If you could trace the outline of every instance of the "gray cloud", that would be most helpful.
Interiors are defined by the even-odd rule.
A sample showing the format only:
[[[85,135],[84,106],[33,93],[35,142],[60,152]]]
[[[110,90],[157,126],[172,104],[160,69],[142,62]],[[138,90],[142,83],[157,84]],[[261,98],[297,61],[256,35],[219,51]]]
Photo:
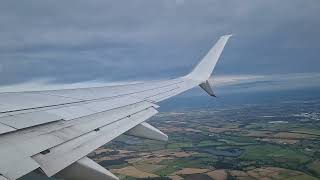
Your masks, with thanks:
[[[220,75],[212,77],[210,81],[213,86],[213,90],[218,97],[228,97],[230,95],[240,95],[244,93],[255,94],[253,93],[277,92],[275,93],[281,92],[294,91],[304,93],[304,90],[313,90],[309,91],[316,94],[308,94],[309,97],[313,97],[317,96],[320,85],[320,73],[292,73],[288,74],[284,74],[262,75],[244,75],[246,74],[238,75]],[[182,97],[202,96],[207,94],[200,88],[196,88],[192,90],[183,94]],[[269,97],[267,95],[262,97]],[[302,96],[305,94],[301,94]]]
[[[226,1],[208,0],[199,1],[195,0],[174,1],[168,0],[160,1],[156,0],[108,1],[98,0],[86,1],[82,0],[72,1],[48,1],[33,0],[29,1],[2,1],[0,5],[0,84],[8,84],[25,82],[34,79],[51,78],[57,83],[67,83],[94,80],[108,81],[121,80],[132,80],[173,77],[187,73],[199,60],[213,44],[218,36],[232,32],[236,35],[229,44],[214,74],[249,74],[254,75],[258,74],[319,72],[319,61],[320,23],[318,19],[320,10],[320,2],[313,0],[302,1],[298,0],[241,1],[235,0]]]
[[[293,73],[291,74],[280,74],[257,76],[250,75],[226,76],[218,77],[211,79],[212,84],[214,84],[217,89],[222,93],[234,93],[245,92],[268,91],[291,90],[297,89],[301,89],[320,88],[320,73]]]
[[[289,74],[260,75],[221,75],[215,76],[209,79],[212,85],[215,92],[220,95],[240,93],[274,91],[292,90],[311,89],[316,88],[317,90],[320,86],[320,73],[293,73]],[[132,81],[128,82],[124,81],[115,82],[95,81],[91,81],[75,83],[52,83],[53,79],[37,79],[39,80],[30,81],[18,84],[2,86],[0,88],[0,92],[34,91],[41,90],[68,89],[74,88],[97,87],[106,86],[117,85],[142,82],[143,81]],[[194,90],[184,94],[183,96],[198,96],[206,93],[200,88],[195,88]]]

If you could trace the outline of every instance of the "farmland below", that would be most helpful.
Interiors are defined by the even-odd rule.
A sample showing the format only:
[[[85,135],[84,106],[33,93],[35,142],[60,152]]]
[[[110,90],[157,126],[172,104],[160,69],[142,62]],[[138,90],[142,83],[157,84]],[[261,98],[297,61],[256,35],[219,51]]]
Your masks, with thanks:
[[[320,178],[320,103],[316,101],[305,101],[301,102],[284,102],[276,104],[233,106],[216,109],[203,109],[195,111],[187,111],[160,113],[148,122],[170,136],[168,142],[161,142],[124,136],[120,137],[90,155],[93,159],[123,179],[171,179],[176,180],[185,179],[200,180],[225,179],[263,179],[314,180]]]

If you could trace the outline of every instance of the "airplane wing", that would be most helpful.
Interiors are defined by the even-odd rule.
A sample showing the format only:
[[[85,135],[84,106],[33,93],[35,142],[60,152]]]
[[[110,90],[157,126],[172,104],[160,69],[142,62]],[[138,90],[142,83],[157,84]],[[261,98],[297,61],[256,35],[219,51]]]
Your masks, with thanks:
[[[216,44],[190,74],[176,79],[115,86],[89,88],[22,92],[10,92],[0,93],[0,180],[15,180],[35,170],[44,174],[49,177],[61,177],[65,179],[94,179],[98,180],[117,179],[114,175],[85,156],[122,134],[164,141],[168,140],[168,136],[144,121],[157,113],[157,103],[200,85],[209,95],[214,96],[208,80],[230,36],[226,35],[221,37]]]

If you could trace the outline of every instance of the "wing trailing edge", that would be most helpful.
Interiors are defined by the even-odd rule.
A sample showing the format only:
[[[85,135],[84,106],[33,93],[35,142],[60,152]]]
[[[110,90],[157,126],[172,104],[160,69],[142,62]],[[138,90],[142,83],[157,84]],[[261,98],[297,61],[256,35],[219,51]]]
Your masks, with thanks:
[[[34,156],[33,155],[33,159],[40,164],[41,170],[49,177],[56,175],[57,173],[71,165],[76,162],[80,159],[86,156],[94,150],[97,149],[110,141],[124,133],[158,113],[158,111],[152,107],[149,107],[144,110],[128,116],[122,119],[116,121],[110,124],[103,126],[81,136],[73,139],[55,147],[49,149],[48,153],[40,153]]]

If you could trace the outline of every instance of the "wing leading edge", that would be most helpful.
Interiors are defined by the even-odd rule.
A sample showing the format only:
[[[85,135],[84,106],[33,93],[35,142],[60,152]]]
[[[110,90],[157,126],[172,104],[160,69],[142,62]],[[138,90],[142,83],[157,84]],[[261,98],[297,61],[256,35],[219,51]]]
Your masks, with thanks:
[[[90,88],[43,91],[16,92],[0,93],[0,180],[14,180],[34,170],[38,169],[48,177],[55,176],[62,177],[66,179],[80,179],[84,177],[99,177],[99,179],[117,179],[114,175],[88,159],[86,155],[122,134],[165,141],[169,138],[155,127],[143,122],[158,112],[156,103],[174,96],[197,86],[205,90],[209,95],[214,96],[211,86],[208,80],[231,34],[221,37],[215,45],[193,70],[187,75],[173,80],[148,82],[117,86]],[[75,173],[80,169],[79,174]],[[86,176],[81,173],[85,172]]]

